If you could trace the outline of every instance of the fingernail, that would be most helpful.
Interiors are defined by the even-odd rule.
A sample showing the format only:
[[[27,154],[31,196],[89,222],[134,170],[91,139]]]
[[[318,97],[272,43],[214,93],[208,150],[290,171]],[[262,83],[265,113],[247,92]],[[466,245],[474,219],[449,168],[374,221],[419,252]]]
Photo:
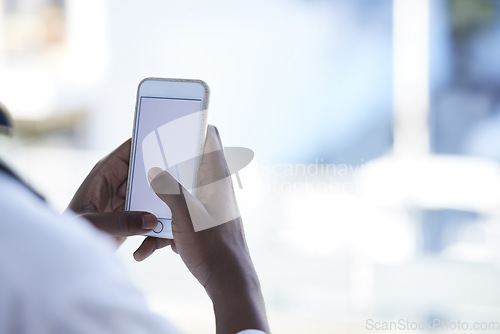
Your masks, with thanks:
[[[158,221],[156,217],[154,215],[150,214],[142,216],[142,228],[145,229],[153,229],[158,225]]]
[[[136,261],[140,262],[144,260],[145,258],[145,257],[141,255],[140,255],[137,251],[133,253],[133,256]]]
[[[158,167],[152,167],[148,172],[148,181],[151,183],[162,171],[162,169]]]

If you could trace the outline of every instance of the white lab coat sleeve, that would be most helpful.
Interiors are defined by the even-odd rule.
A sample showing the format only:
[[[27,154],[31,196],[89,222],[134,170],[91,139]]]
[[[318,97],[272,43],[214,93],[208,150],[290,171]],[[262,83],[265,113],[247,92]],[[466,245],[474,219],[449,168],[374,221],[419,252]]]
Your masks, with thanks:
[[[108,239],[85,221],[75,222],[73,218],[71,222],[53,211],[44,203],[10,177],[0,173],[0,333],[72,334],[73,333],[105,334],[121,333],[178,333],[166,320],[150,312],[144,296],[131,282],[125,270],[115,257]]]

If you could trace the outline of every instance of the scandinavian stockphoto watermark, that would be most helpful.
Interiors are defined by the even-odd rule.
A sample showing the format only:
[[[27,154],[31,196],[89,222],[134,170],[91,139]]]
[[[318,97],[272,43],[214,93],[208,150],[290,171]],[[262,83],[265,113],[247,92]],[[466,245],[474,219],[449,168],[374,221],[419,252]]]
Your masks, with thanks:
[[[408,319],[400,319],[393,321],[381,321],[373,319],[367,319],[365,322],[365,329],[369,331],[385,333],[390,332],[404,332],[437,331],[443,331],[451,333],[475,333],[498,332],[500,331],[500,321],[485,321],[481,322],[477,321],[472,322],[459,320],[449,320],[438,318],[432,318],[434,319],[416,321]]]
[[[364,167],[363,160],[355,164],[338,163],[338,164],[327,163],[321,158],[316,158],[313,162],[307,163],[273,163],[262,161],[259,165],[260,171],[267,181],[265,187],[269,190],[275,192],[288,192],[288,191],[309,189],[314,190],[353,192],[356,190],[354,179],[362,172]]]
[[[243,188],[238,172],[248,164],[253,158],[253,151],[246,148],[223,148],[215,127],[208,127],[205,143],[201,146],[195,139],[199,130],[199,116],[195,113],[177,118],[158,127],[146,134],[140,143],[145,176],[153,191],[163,199],[172,199],[171,195],[183,194],[193,227],[195,231],[200,231],[214,227],[236,219],[240,217],[239,209],[234,195],[231,175],[235,174],[239,187]],[[184,138],[179,146],[179,138]]]
[[[199,116],[195,113],[175,119],[149,131],[140,141],[142,160],[147,180],[156,194],[164,196],[176,195],[182,192],[179,183],[186,189],[185,199],[195,231],[201,231],[237,219],[240,214],[233,191],[232,176],[234,174],[238,188],[243,189],[243,183],[238,173],[253,160],[254,154],[252,150],[242,147],[223,147],[215,128],[208,127],[203,152],[200,152],[200,145],[194,140],[185,139],[180,150],[178,144],[179,138],[197,138]],[[300,191],[309,188],[316,190],[339,190],[345,192],[354,192],[354,179],[361,171],[363,164],[329,164],[319,158],[310,163],[280,164],[259,163],[265,168],[262,172],[268,176],[262,184],[266,187],[271,187],[273,192]],[[155,178],[161,174],[160,179]]]

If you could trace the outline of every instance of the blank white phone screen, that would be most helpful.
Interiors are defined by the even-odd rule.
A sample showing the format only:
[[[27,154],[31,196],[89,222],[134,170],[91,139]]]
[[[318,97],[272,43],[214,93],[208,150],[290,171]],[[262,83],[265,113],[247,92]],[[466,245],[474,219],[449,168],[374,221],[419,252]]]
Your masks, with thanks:
[[[171,218],[171,212],[167,205],[154,193],[149,184],[147,177],[147,173],[151,168],[156,167],[166,170],[186,188],[191,191],[194,187],[196,168],[200,142],[202,115],[202,107],[201,100],[195,100],[160,98],[141,97],[139,102],[138,119],[136,126],[135,154],[131,184],[129,189],[130,193],[129,211],[147,211],[153,213],[159,218]]]

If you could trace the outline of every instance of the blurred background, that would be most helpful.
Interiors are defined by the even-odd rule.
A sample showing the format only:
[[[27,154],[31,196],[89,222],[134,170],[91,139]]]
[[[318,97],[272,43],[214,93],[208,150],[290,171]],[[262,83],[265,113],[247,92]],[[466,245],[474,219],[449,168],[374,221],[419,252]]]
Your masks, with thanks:
[[[0,138],[0,156],[11,164],[42,193],[56,210],[62,212],[83,179],[98,160],[131,136],[137,84],[146,76],[204,79],[211,88],[209,122],[218,126],[225,146],[246,146],[256,152],[254,161],[240,172],[243,189],[236,189],[250,247],[261,280],[273,333],[365,333],[368,319],[380,321],[441,319],[445,321],[490,322],[500,320],[500,1],[490,0],[194,0],[176,1],[154,0],[0,0],[0,100],[11,112],[17,129],[13,138]],[[137,237],[129,240],[117,253],[139,285],[146,291],[152,308],[187,333],[207,333],[215,331],[211,302],[174,253],[165,248],[143,263],[135,263],[131,255],[143,238]]]

